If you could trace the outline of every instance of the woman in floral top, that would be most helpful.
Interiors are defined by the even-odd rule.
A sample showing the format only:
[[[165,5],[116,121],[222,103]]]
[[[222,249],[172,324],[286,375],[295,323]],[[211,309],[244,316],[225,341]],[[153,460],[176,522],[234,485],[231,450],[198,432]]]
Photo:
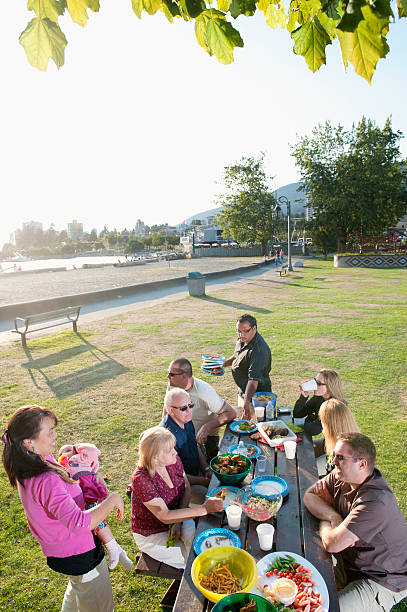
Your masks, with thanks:
[[[152,427],[141,434],[139,445],[139,462],[132,477],[131,516],[131,527],[134,539],[139,549],[155,559],[177,568],[185,568],[185,564],[195,533],[194,517],[203,516],[212,512],[223,511],[223,500],[211,498],[200,506],[189,509],[190,487],[181,462],[175,450],[175,437],[169,430],[162,427]],[[168,546],[169,532],[176,537],[175,544]]]
[[[345,434],[355,432],[361,432],[352,413],[347,404],[337,399],[332,398],[323,402],[319,410],[319,415],[322,425],[322,432],[324,436],[326,456],[326,474],[330,473],[335,467],[332,462],[332,453],[340,434]]]

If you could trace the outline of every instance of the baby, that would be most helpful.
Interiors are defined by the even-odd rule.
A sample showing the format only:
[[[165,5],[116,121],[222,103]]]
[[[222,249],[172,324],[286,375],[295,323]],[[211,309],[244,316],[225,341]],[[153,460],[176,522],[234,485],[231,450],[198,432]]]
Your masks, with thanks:
[[[66,445],[61,447],[58,454],[58,462],[68,470],[71,479],[78,481],[83,493],[87,510],[88,509],[97,505],[105,499],[109,494],[102,478],[96,476],[99,468],[98,458],[100,451],[95,445],[88,443],[81,443],[74,445]],[[94,532],[105,546],[109,554],[108,569],[114,569],[119,561],[124,569],[131,570],[133,563],[128,557],[126,553],[120,546],[115,539],[105,519],[94,531]]]

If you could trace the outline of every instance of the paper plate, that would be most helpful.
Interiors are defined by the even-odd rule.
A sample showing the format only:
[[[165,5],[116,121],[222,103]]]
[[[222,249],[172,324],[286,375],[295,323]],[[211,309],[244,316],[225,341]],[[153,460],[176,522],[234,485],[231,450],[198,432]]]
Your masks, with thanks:
[[[214,372],[214,371],[203,366],[202,365],[201,370],[204,372],[210,375],[215,376],[222,376],[225,374],[225,370],[226,369],[222,368],[221,372]]]
[[[256,453],[247,457],[250,459],[254,459],[258,457],[261,453],[261,449],[251,444],[246,444],[244,445],[246,449],[249,447],[253,449],[255,449]],[[236,444],[229,447],[228,450],[229,453],[236,453],[238,450],[238,444]]]
[[[239,428],[239,424],[243,422],[248,422],[244,420],[237,420],[239,421],[234,421],[229,424],[230,429],[235,433],[240,434],[249,434],[253,433],[257,431],[257,425],[255,425],[253,429],[247,430],[242,430]]]
[[[241,548],[241,542],[238,535],[230,530],[222,528],[211,528],[213,529],[208,529],[202,532],[195,537],[193,544],[194,551],[198,555],[209,548],[220,546],[233,546],[237,548]],[[223,538],[217,541],[217,538]]]
[[[319,571],[308,560],[293,552],[281,551],[268,554],[257,563],[259,579],[262,579],[262,585],[269,585],[277,579],[277,576],[271,576],[267,577],[264,575],[268,572],[270,564],[271,564],[275,561],[276,557],[280,557],[289,555],[295,559],[299,564],[304,566],[304,568],[312,569],[312,578],[316,583],[316,588],[323,598],[323,605],[322,603],[323,612],[328,612],[329,608],[329,593],[325,582]],[[255,593],[261,589],[254,588]]]
[[[232,502],[232,501],[236,499],[238,495],[242,490],[237,487],[223,485],[225,486],[220,486],[213,489],[206,494],[206,498],[215,497],[220,490],[225,490],[225,498],[223,501],[223,509],[225,510]]]
[[[289,490],[289,486],[287,482],[283,479],[279,477],[275,476],[267,475],[263,475],[257,477],[252,480],[249,486],[253,493],[265,498],[270,499],[276,496],[282,495],[283,497],[287,494]]]

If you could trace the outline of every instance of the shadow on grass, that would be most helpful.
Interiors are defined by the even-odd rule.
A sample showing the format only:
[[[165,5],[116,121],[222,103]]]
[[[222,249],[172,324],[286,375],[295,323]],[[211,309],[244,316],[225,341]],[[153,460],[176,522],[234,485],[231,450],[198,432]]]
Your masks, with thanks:
[[[230,300],[218,298],[213,297],[209,295],[204,295],[197,298],[202,300],[220,304],[239,310],[255,312],[262,314],[269,314],[273,311],[270,310],[247,304]]]
[[[81,339],[84,344],[75,346],[37,359],[33,359],[29,348],[25,346],[24,351],[28,360],[26,363],[22,363],[21,367],[27,369],[33,383],[37,388],[41,388],[36,379],[41,378],[58,398],[63,398],[80,392],[90,386],[96,385],[103,381],[114,378],[128,371],[128,369],[112,358],[106,353],[90,343],[79,333],[75,334]],[[84,354],[88,353],[94,357],[96,364],[70,373],[63,376],[52,378],[47,373],[45,369],[62,364],[62,362]]]

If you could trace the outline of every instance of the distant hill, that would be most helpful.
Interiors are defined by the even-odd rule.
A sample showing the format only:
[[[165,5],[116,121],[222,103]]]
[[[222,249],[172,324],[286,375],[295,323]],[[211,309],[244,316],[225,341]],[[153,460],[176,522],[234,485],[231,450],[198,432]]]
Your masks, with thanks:
[[[297,182],[291,183],[279,188],[273,192],[276,198],[285,195],[291,203],[291,211],[293,216],[300,215],[301,213],[305,213],[305,193],[302,191],[297,191],[300,183]],[[180,223],[176,227],[180,227],[185,224],[191,224],[193,220],[201,220],[204,224],[207,223],[207,219],[215,215],[222,210],[222,207],[219,207],[211,209],[192,215]],[[282,205],[282,209],[284,216],[286,213],[286,207]]]

